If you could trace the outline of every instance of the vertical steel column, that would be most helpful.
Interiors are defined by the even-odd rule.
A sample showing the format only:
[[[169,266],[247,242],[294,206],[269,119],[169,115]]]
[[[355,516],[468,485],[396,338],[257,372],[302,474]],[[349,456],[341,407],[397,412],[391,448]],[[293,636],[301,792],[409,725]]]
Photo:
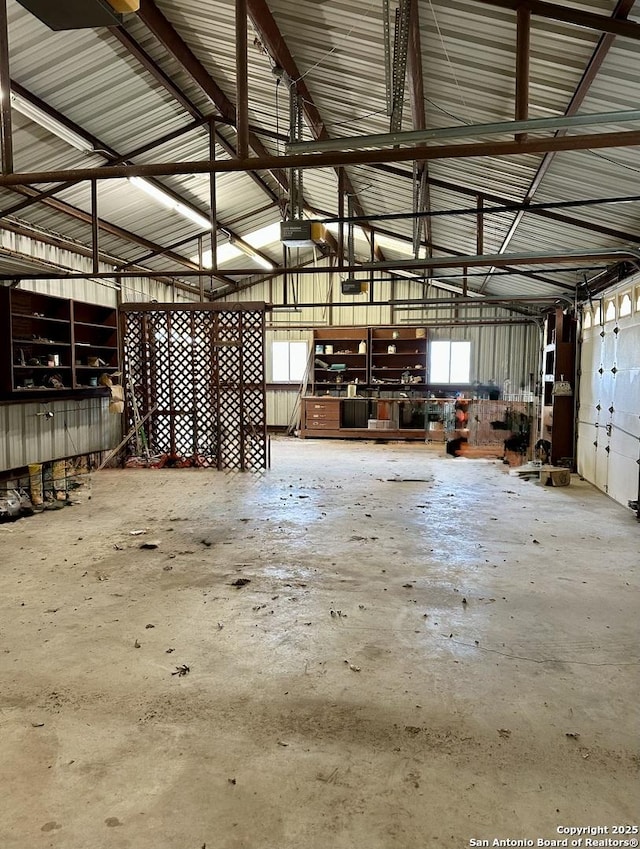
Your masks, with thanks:
[[[283,266],[284,270],[283,275],[283,292],[282,290],[283,305],[288,305],[288,283],[289,277],[287,267],[288,269],[288,250],[285,244],[282,248],[283,254]]]
[[[238,158],[245,160],[248,156],[249,148],[248,144],[249,134],[248,109],[248,79],[247,56],[247,0],[236,0],[235,7],[236,41],[236,116],[237,148]]]
[[[479,256],[483,255],[484,251],[484,200],[483,196],[479,194],[477,197],[477,234],[476,255]]]
[[[99,274],[99,238],[98,215],[98,198],[97,179],[91,180],[91,223],[92,245],[92,269],[94,274]]]
[[[204,268],[203,243],[203,237],[204,236],[200,235],[197,240],[198,248],[198,264],[201,270]],[[199,280],[199,290],[200,302],[204,302],[204,277],[200,275]]]
[[[2,158],[2,174],[9,174],[13,172],[13,148],[10,93],[11,87],[8,42],[8,28],[6,0],[0,0],[0,88],[2,96],[0,98],[0,143]]]
[[[516,75],[515,120],[527,120],[529,113],[529,88],[530,66],[530,45],[531,11],[526,5],[520,5],[517,10],[517,34],[516,57]],[[525,132],[514,135],[516,140],[524,140],[528,137]]]
[[[245,397],[246,389],[244,377],[244,359],[242,354],[244,346],[244,313],[240,311],[237,315],[238,326],[237,329],[239,344],[238,351],[238,373],[237,378],[239,398],[239,443],[240,467],[242,471],[246,471],[246,448],[245,444],[247,437],[247,430],[245,416]]]
[[[216,172],[212,171],[209,175],[209,196],[210,208],[209,212],[211,231],[210,237],[211,257],[211,263],[212,273],[218,270],[217,252],[217,177]],[[216,127],[215,118],[211,117],[209,121],[209,157],[212,164],[216,159]],[[213,273],[210,279],[210,289],[213,290],[214,286],[214,277]]]
[[[345,205],[344,201],[345,193],[345,179],[344,168],[339,168],[338,173],[338,214],[339,218],[338,237],[338,245],[337,249],[338,257],[338,263],[342,264],[344,260],[344,227]]]
[[[372,264],[376,260],[375,247],[375,232],[371,229],[370,236],[371,260]],[[374,304],[374,272],[372,271],[370,275],[369,290],[369,302]]]

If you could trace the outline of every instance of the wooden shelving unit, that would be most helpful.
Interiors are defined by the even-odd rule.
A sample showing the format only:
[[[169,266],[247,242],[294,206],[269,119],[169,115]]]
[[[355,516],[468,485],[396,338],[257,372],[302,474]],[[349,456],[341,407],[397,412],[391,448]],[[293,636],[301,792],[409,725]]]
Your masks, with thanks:
[[[576,357],[576,321],[574,317],[565,315],[562,309],[558,308],[548,316],[545,325],[545,344],[543,354],[543,384],[540,433],[542,438],[551,442],[550,462],[555,465],[561,461],[573,461],[574,451],[574,396],[558,394],[553,390],[559,383],[568,382],[575,393],[574,381]]]
[[[3,398],[14,401],[76,392],[85,389],[94,393],[108,391],[97,385],[99,374],[118,371],[118,345],[117,310],[19,289],[2,288],[0,292],[2,339],[0,343],[0,389]]]
[[[314,365],[312,386],[314,392],[324,392],[338,388],[347,383],[367,384],[369,373],[368,360],[369,340],[369,328],[364,328],[335,327],[314,330]],[[322,364],[326,363],[326,369]]]
[[[370,384],[378,384],[425,386],[427,371],[427,341],[425,332],[419,328],[371,328],[370,333],[371,354],[370,359]],[[417,336],[421,331],[424,335]]]
[[[73,323],[72,327],[75,379],[76,387],[88,386],[103,373],[112,373],[118,370],[118,334],[116,310],[108,307],[73,301],[72,306]]]

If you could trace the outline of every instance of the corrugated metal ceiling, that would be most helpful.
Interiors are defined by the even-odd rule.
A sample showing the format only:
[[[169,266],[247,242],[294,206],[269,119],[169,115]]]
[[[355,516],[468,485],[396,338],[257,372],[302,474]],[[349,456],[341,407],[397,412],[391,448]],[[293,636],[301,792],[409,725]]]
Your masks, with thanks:
[[[8,0],[11,76],[16,82],[121,155],[191,124],[192,116],[126,49],[109,30],[52,33],[13,0]],[[388,130],[385,100],[382,0],[327,0],[323,3],[294,0],[267,0],[267,5],[331,135],[371,134]],[[418,0],[427,127],[440,127],[513,119],[515,85],[515,13],[468,0]],[[134,237],[100,232],[100,248],[126,262],[149,254],[141,242],[171,246],[188,259],[197,254],[198,226],[148,199],[124,180],[100,183],[100,216]],[[557,116],[565,111],[598,43],[598,32],[534,16],[531,34],[530,116]],[[506,252],[615,248],[640,239],[637,203],[562,209],[575,225],[526,213]],[[526,197],[543,157],[528,155],[432,161],[428,173],[451,187],[432,186],[430,201],[434,211],[474,206],[473,192],[518,201]],[[159,9],[232,103],[235,99],[234,0],[154,0]],[[535,204],[629,194],[640,166],[635,147],[557,154],[534,195]],[[269,56],[258,26],[249,28],[249,120],[268,151],[283,153],[283,143],[271,137],[288,133],[288,89],[274,74],[275,57]],[[223,226],[232,220],[234,232],[244,238],[281,217],[277,204],[264,208],[284,193],[270,174],[261,173],[266,190],[244,173],[229,173],[217,177],[218,215]],[[584,113],[636,108],[640,70],[640,42],[617,37],[580,110]],[[106,164],[105,156],[83,154],[14,110],[15,170],[57,169]],[[413,204],[411,169],[405,163],[391,172],[365,165],[346,169],[360,204],[367,214],[410,212]],[[136,15],[127,17],[124,27],[202,115],[219,114],[210,98]],[[432,218],[432,236],[435,255],[476,253],[476,216]],[[89,245],[90,227],[59,208],[37,204],[17,212],[18,219]],[[138,163],[203,159],[208,156],[208,133],[202,126],[135,158]],[[304,172],[306,205],[334,216],[338,209],[336,170],[327,168]],[[210,186],[206,176],[160,178],[158,182],[206,217]],[[553,285],[521,275],[487,279],[484,291],[499,294],[549,294]],[[484,252],[497,254],[510,231],[515,212],[487,213],[484,224]],[[384,251],[392,260],[412,256],[412,222],[390,221],[373,225],[404,240],[385,243]],[[86,212],[91,206],[86,184],[61,190],[59,199]],[[555,4],[608,16],[614,11],[616,0],[591,0]],[[21,195],[1,190],[0,208],[5,210],[21,200]],[[547,274],[548,278],[575,287],[575,272]],[[281,245],[276,241],[261,248],[276,263],[281,260]],[[154,272],[174,264],[161,257],[146,261]],[[219,130],[231,146],[236,143],[233,129],[220,124]],[[413,128],[408,89],[403,128]],[[229,264],[252,268],[255,263],[244,255]],[[620,232],[619,236],[588,229],[591,224]],[[481,287],[484,277],[476,277],[468,285]],[[218,145],[217,157],[229,157]],[[366,258],[366,243],[358,251]]]

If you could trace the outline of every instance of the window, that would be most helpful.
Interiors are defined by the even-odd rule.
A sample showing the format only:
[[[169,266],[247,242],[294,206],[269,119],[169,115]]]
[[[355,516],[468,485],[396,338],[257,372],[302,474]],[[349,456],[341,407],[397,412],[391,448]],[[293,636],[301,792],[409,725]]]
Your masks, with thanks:
[[[307,343],[303,341],[290,342],[286,341],[273,341],[272,346],[272,382],[302,382],[307,365]]]
[[[430,364],[429,383],[448,383],[461,384],[470,382],[471,342],[433,341],[430,346]]]

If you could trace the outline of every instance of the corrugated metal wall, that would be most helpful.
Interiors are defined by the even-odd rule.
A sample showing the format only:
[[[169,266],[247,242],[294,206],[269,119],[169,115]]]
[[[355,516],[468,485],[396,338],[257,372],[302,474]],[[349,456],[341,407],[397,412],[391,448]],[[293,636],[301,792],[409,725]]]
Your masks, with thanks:
[[[116,445],[121,437],[120,416],[108,413],[108,398],[51,401],[45,404],[20,402],[16,404],[0,405],[0,427],[3,437],[0,443],[0,470],[16,469],[32,463],[43,462],[106,450]],[[53,418],[44,417],[43,412],[53,412]]]
[[[116,445],[121,437],[121,416],[109,414],[107,398],[87,398],[89,399],[51,401],[46,403],[26,402],[0,404],[0,471],[16,469],[33,462],[46,462],[71,456],[108,450]],[[117,306],[118,290],[114,282],[87,279],[81,280],[66,280],[22,281],[19,288],[113,307]],[[0,230],[0,245],[47,262],[62,269],[74,268],[78,271],[90,273],[90,262],[68,251],[39,243],[33,239]],[[124,282],[120,296],[123,301],[143,301],[155,299],[159,301],[191,300],[186,293],[177,291],[162,283],[142,278],[132,278]],[[53,418],[42,416],[43,412],[53,412]],[[101,265],[100,271],[111,271],[107,265]]]
[[[267,343],[267,381],[271,375],[271,343],[276,340],[307,340],[310,346],[314,328],[334,325],[353,326],[417,325],[453,318],[452,308],[426,307],[398,309],[388,305],[367,304],[368,295],[346,296],[341,295],[339,275],[333,275],[333,282],[327,274],[311,275],[291,276],[288,292],[289,307],[274,309],[268,320]],[[491,379],[507,393],[516,393],[530,388],[537,381],[540,363],[541,332],[537,324],[529,323],[522,325],[496,325],[430,328],[427,335],[431,339],[469,340],[472,344],[471,380],[485,384]],[[282,427],[288,425],[294,410],[300,387],[275,386],[270,384],[267,395],[268,425]],[[418,284],[408,279],[389,279],[375,282],[375,300],[417,300],[424,293]],[[278,278],[243,290],[241,299],[282,302],[282,279]],[[459,319],[472,318],[487,320],[514,317],[508,311],[488,305],[459,310]],[[432,287],[427,296],[431,298],[441,298],[444,304],[454,296],[448,292]],[[296,303],[322,303],[326,306],[296,307]],[[237,300],[239,296],[231,295],[226,300]]]

